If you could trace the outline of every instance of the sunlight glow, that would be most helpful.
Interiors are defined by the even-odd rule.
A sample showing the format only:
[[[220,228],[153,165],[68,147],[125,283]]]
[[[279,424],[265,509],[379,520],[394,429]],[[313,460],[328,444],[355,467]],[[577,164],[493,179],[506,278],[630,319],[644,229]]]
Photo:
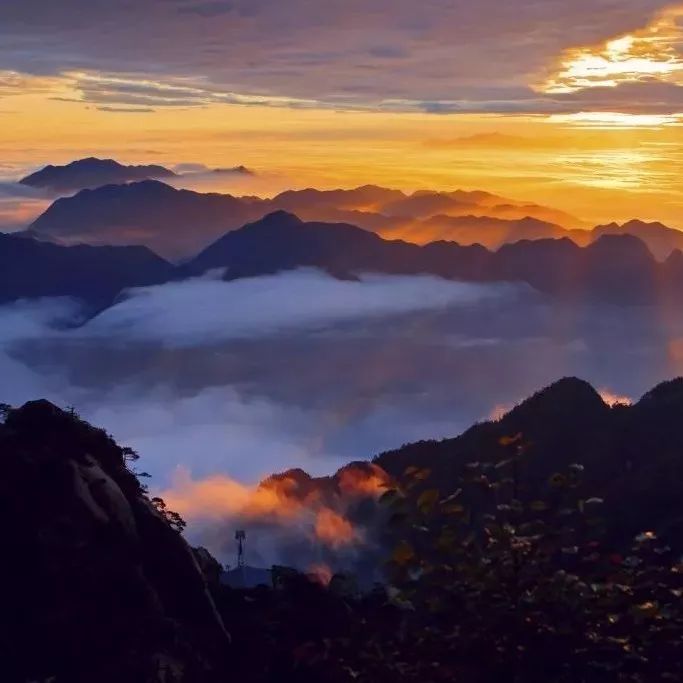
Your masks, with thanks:
[[[573,48],[566,51],[562,57],[558,69],[539,89],[546,93],[570,93],[593,87],[615,87],[621,83],[655,79],[670,82],[680,82],[683,78],[683,58],[678,48],[682,35],[680,20],[683,15],[683,8],[677,7],[660,14],[652,23],[640,31],[620,36],[597,46]]]
[[[566,123],[577,127],[590,128],[656,128],[664,126],[680,125],[683,120],[683,114],[633,114],[622,112],[580,112],[572,114],[551,115],[547,120],[552,123]]]

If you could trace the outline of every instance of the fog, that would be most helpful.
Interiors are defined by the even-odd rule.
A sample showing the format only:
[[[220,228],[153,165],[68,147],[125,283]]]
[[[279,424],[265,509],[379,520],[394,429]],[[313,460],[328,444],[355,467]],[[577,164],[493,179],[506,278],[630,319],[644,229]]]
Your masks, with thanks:
[[[48,207],[52,200],[48,194],[40,190],[25,186],[11,180],[3,180],[0,175],[0,232],[12,232],[24,229]]]
[[[330,474],[346,462],[362,459],[412,440],[455,436],[472,423],[501,413],[528,395],[562,376],[575,375],[591,381],[596,388],[619,396],[636,398],[658,382],[678,374],[683,360],[683,316],[646,307],[585,306],[579,309],[567,308],[523,286],[500,284],[471,285],[426,277],[362,276],[359,281],[338,281],[316,271],[307,270],[224,283],[215,273],[199,279],[130,291],[118,304],[85,323],[79,303],[63,299],[20,302],[0,308],[0,401],[15,404],[44,396],[63,406],[74,406],[82,416],[140,452],[139,468],[152,474],[151,489],[181,499],[178,486],[205,481],[230,481],[248,489],[268,474],[299,466],[313,475]],[[189,539],[206,541],[224,562],[231,559],[231,544],[217,536],[230,527],[188,504]],[[270,561],[278,558],[265,550],[258,558]]]

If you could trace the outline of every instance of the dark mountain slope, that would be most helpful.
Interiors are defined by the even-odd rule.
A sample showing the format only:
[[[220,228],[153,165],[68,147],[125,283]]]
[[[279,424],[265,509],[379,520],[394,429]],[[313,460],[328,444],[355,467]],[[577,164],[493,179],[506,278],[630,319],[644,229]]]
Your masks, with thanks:
[[[432,471],[424,487],[435,487],[445,494],[454,490],[467,462],[494,463],[509,457],[509,451],[498,441],[505,436],[522,435],[529,448],[522,461],[519,472],[523,497],[529,501],[547,494],[548,480],[553,473],[564,471],[574,462],[585,466],[585,491],[587,495],[605,497],[606,517],[611,520],[611,534],[616,541],[623,542],[646,526],[652,527],[683,548],[680,538],[683,531],[683,502],[680,497],[680,483],[683,479],[683,438],[679,426],[683,410],[683,379],[678,379],[658,386],[633,406],[608,407],[589,384],[573,377],[559,381],[523,402],[498,421],[475,425],[459,437],[438,442],[419,442],[378,456],[374,461],[392,476],[401,476],[407,466],[425,467]]]
[[[472,271],[483,255],[485,260],[490,253],[480,247],[461,247],[456,244],[432,245],[430,250],[414,244],[400,241],[386,241],[375,234],[347,224],[305,223],[291,213],[280,211],[270,214],[259,221],[227,234],[206,249],[187,265],[190,272],[201,272],[211,268],[228,268],[226,278],[233,278],[266,274],[302,267],[317,267],[337,277],[348,278],[364,272],[404,274],[429,273],[443,269],[445,273],[468,274],[472,279],[477,275]],[[448,251],[447,258],[440,264],[438,254],[443,248]]]
[[[0,428],[0,515],[8,522],[3,537],[3,561],[0,565],[0,651],[3,681],[53,680],[57,683],[78,682],[117,683],[206,682],[219,680],[229,640],[191,549],[147,498],[134,475],[125,467],[125,452],[105,434],[45,401],[36,401],[9,412]]]
[[[0,233],[0,303],[26,298],[68,296],[80,298],[94,307],[102,307],[110,304],[123,288],[150,285],[167,281],[174,274],[172,266],[145,247],[96,247],[84,245],[67,247],[13,235]]]
[[[639,220],[632,220],[622,224],[612,223],[595,227],[589,234],[595,239],[605,235],[621,235],[628,234],[636,237],[645,242],[657,259],[663,261],[675,250],[683,249],[683,232],[669,227],[657,222],[646,222]]]
[[[44,188],[58,192],[73,191],[97,187],[109,184],[117,184],[150,179],[169,178],[176,175],[173,171],[158,165],[151,165],[125,166],[111,159],[100,159],[91,157],[74,161],[64,166],[57,166],[49,165],[38,171],[20,180],[21,184],[37,188]]]
[[[384,240],[375,234],[347,224],[305,223],[287,212],[275,212],[261,220],[229,233],[208,247],[187,265],[186,273],[199,273],[211,268],[228,268],[227,278],[261,275],[301,267],[318,267],[338,277],[353,277],[365,272],[397,274],[431,274],[457,280],[493,282],[498,281],[526,282],[540,291],[572,301],[588,300],[635,304],[654,303],[676,303],[683,285],[683,262],[673,257],[665,264],[658,263],[640,240],[629,235],[605,236],[583,249],[568,239],[522,241],[491,252],[478,245],[462,246],[453,242],[436,242],[421,246],[408,242]]]

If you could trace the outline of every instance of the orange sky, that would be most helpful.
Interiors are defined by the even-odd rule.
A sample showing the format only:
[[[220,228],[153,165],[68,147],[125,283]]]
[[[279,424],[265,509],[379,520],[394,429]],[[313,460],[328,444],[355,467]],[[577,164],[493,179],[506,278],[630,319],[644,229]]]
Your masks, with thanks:
[[[254,94],[247,96],[219,90],[210,64],[192,75],[129,73],[93,65],[103,59],[95,45],[83,43],[93,68],[60,68],[48,73],[31,65],[5,69],[0,48],[0,175],[7,178],[48,162],[64,162],[87,155],[114,157],[123,162],[202,163],[212,166],[247,165],[259,174],[250,184],[222,178],[212,189],[238,193],[270,194],[291,186],[344,187],[373,183],[405,189],[485,189],[517,199],[552,205],[593,223],[638,218],[663,221],[683,230],[682,107],[683,57],[679,54],[681,9],[675,5],[648,1],[648,10],[628,17],[629,32],[618,30],[617,18],[607,15],[591,41],[582,44],[583,33],[555,48],[547,39],[510,73],[509,81],[495,81],[495,71],[476,65],[477,78],[453,64],[453,93],[475,92],[466,100],[444,96],[431,102],[406,97],[412,92],[422,95],[415,80],[423,66],[413,53],[396,67],[376,56],[378,93],[368,100],[355,93],[347,104],[327,93],[324,82],[315,85],[321,97],[313,98],[299,80],[278,79],[282,87],[254,85]],[[311,55],[323,55],[342,78],[351,64],[351,56],[311,51]],[[380,88],[393,69],[405,92],[391,100]],[[448,46],[435,31],[429,43],[421,43],[421,57]],[[207,9],[188,0],[183,16],[208,21]],[[259,85],[269,72],[262,68],[246,75]],[[158,22],[172,21],[155,2]],[[536,5],[517,0],[521,10],[537,12]],[[348,28],[356,37],[364,34],[356,22]],[[267,31],[268,13],[254,30]],[[302,73],[318,78],[320,74],[307,66]],[[384,39],[384,26],[374,29]],[[243,18],[245,32],[252,25]]]

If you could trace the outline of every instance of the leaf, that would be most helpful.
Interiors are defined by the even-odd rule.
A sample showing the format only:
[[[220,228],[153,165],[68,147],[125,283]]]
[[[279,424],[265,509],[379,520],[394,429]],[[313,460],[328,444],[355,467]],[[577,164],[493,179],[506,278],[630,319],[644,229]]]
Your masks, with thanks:
[[[427,468],[424,468],[419,470],[413,475],[415,479],[419,481],[423,481],[427,479],[431,474],[431,469]]]
[[[441,507],[443,513],[449,515],[459,515],[464,513],[465,509],[463,505],[458,503],[449,503]]]
[[[424,515],[430,512],[438,501],[440,497],[440,492],[436,489],[427,489],[417,498],[417,507]]]
[[[499,439],[499,445],[506,447],[518,443],[522,438],[522,433],[520,432],[513,436],[504,436]]]
[[[399,491],[395,489],[389,489],[380,496],[379,500],[380,504],[390,506],[396,503],[397,501],[402,499],[403,497]]]

